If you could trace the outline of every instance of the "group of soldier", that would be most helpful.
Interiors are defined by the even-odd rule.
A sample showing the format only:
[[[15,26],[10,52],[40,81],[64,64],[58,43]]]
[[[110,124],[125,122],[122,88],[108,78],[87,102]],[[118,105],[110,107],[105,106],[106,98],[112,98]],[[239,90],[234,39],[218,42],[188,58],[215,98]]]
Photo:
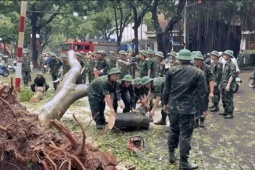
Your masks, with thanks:
[[[222,95],[222,101],[224,112],[219,114],[225,116],[225,120],[233,118],[234,105],[233,100],[233,90],[235,86],[236,67],[232,60],[234,51],[228,50],[222,53],[215,51],[210,52],[210,66],[205,64],[203,54],[198,51],[191,52],[186,49],[181,49],[179,53],[173,52],[167,54],[167,58],[161,51],[145,50],[141,50],[137,56],[130,55],[128,52],[122,50],[115,54],[110,50],[108,57],[104,50],[99,50],[95,52],[90,52],[86,54],[83,52],[76,52],[76,56],[82,67],[81,76],[76,82],[86,84],[86,75],[88,75],[89,84],[88,89],[88,98],[93,118],[96,124],[96,129],[103,129],[107,124],[105,117],[105,107],[107,103],[112,115],[116,116],[118,107],[123,110],[124,114],[128,112],[137,112],[137,103],[140,102],[141,107],[145,107],[152,122],[156,110],[161,103],[161,119],[153,124],[158,125],[166,125],[166,118],[169,117],[170,123],[168,143],[169,159],[169,163],[176,163],[175,150],[179,144],[180,150],[180,169],[194,169],[198,166],[189,163],[188,158],[192,134],[195,127],[204,127],[204,121],[207,114],[210,98],[213,104],[210,108],[212,112],[219,112],[219,107],[220,95]],[[59,60],[56,55],[51,55],[51,59],[49,63],[50,71],[53,81],[59,77],[59,71],[62,66],[62,75],[64,75],[70,70],[66,54],[62,54]],[[28,81],[24,81],[24,85]]]

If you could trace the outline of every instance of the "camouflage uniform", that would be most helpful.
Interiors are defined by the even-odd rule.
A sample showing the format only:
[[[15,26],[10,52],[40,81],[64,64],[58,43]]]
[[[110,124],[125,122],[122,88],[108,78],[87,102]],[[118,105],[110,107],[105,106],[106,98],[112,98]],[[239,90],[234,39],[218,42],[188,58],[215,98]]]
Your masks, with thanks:
[[[117,59],[115,57],[111,57],[109,60],[108,64],[109,66],[109,70],[116,67]]]
[[[158,64],[158,73],[157,77],[164,77],[165,73],[165,62],[163,61],[159,63]]]
[[[156,58],[154,57],[150,59],[151,63],[152,63],[151,68],[151,76],[149,77],[153,78],[157,77],[158,73],[158,63]]]
[[[222,92],[222,100],[224,111],[225,114],[233,116],[234,107],[233,96],[233,90],[235,89],[236,83],[235,79],[236,77],[236,67],[232,61],[228,62],[230,63],[225,63],[225,65],[223,67],[223,71],[220,84],[220,88]],[[225,91],[225,89],[228,83],[229,79],[232,75],[233,79],[233,80],[230,86],[230,91]]]
[[[23,58],[22,67],[22,74],[24,85],[28,85],[29,80],[31,77],[31,70],[30,63],[31,63],[29,58],[27,57],[25,58]]]
[[[62,65],[63,65],[62,62],[62,60],[61,62],[58,58],[55,60],[51,59],[50,64],[49,62],[50,72],[52,76],[53,81],[57,80],[58,78],[59,70]]]
[[[96,59],[89,59],[89,60],[88,64],[89,62],[88,70],[88,78],[90,84],[94,79],[95,78],[94,75],[94,70],[96,63]]]
[[[117,101],[122,99],[125,105],[125,108],[123,109],[123,113],[130,112],[132,108],[135,108],[135,97],[134,88],[132,84],[128,87],[125,87],[124,85],[124,81],[119,81],[117,82],[116,91],[116,97]],[[116,102],[115,103],[116,105]],[[116,106],[115,107],[116,109]]]
[[[108,72],[108,64],[105,58],[101,58],[103,59],[98,59],[96,63],[95,68],[98,70],[102,70],[103,68],[103,73],[100,73],[100,76],[106,75]]]
[[[211,69],[213,74],[214,80],[214,96],[212,100],[213,103],[215,107],[219,107],[218,106],[220,99],[220,91],[218,87],[220,83],[221,77],[222,77],[223,65],[222,63],[218,61],[219,62],[213,63],[212,62]]]
[[[121,62],[117,65],[119,65],[119,68],[122,73],[120,77],[121,80],[125,75],[129,74],[130,70],[130,67],[125,64]],[[125,62],[127,62],[126,60]]]
[[[63,71],[62,75],[64,76],[70,69],[70,65],[66,62],[63,62]]]
[[[205,77],[202,71],[196,68],[189,64],[183,64],[170,68],[166,75],[166,79],[164,87],[163,96],[163,101],[164,105],[168,105],[170,112],[170,121],[171,119],[170,130],[168,140],[169,155],[174,152],[175,148],[177,148],[179,142],[180,150],[180,162],[187,162],[188,154],[189,156],[191,137],[192,137],[194,122],[194,117],[196,113],[196,105],[195,100],[197,95],[199,98],[199,102],[202,108],[202,112],[207,110],[207,105],[204,100],[206,96],[207,90],[206,82]]]
[[[148,70],[151,69],[152,64],[151,60],[143,60],[145,61],[140,61],[139,64],[139,69],[140,77],[143,78],[144,76],[148,76]]]
[[[116,83],[111,84],[109,78],[109,76],[101,76],[92,81],[88,87],[88,100],[90,105],[91,113],[92,111],[92,116],[97,125],[103,125],[106,123],[104,114],[105,106],[105,95],[113,93],[117,92],[116,91]]]

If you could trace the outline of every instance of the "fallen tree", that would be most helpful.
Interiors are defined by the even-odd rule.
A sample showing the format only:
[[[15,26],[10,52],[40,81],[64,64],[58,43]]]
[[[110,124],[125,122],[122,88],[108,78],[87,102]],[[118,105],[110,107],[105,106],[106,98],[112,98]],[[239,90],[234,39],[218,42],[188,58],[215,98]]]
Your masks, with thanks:
[[[68,52],[68,61],[71,68],[65,75],[63,81],[59,84],[58,88],[54,97],[50,100],[40,109],[39,118],[43,124],[48,125],[50,125],[50,120],[55,119],[60,120],[66,111],[70,106],[73,103],[77,100],[87,95],[87,86],[83,84],[75,84],[80,75],[81,70],[82,68],[80,64],[76,58],[75,54],[76,53],[72,50]]]
[[[97,169],[114,170],[117,163],[116,158],[110,153],[101,151],[86,142],[86,135],[84,130],[82,130],[83,136],[83,140],[77,140],[78,138],[73,135],[70,131],[59,122],[56,119],[52,120],[52,125],[63,134],[56,133],[51,129],[41,123],[37,115],[28,113],[25,107],[18,102],[17,96],[15,90],[7,85],[0,85],[0,117],[1,115],[0,124],[0,153],[1,157],[0,162],[0,169],[34,169],[57,170],[69,170],[73,169],[78,170],[93,170]],[[76,118],[74,117],[78,124],[80,125]]]

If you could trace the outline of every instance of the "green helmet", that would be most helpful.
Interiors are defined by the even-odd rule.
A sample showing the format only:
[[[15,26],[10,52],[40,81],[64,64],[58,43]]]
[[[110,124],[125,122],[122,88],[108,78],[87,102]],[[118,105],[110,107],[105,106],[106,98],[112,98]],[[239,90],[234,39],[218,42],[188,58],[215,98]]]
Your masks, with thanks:
[[[194,56],[197,52],[198,51],[192,51],[192,55]]]
[[[123,81],[127,81],[132,82],[133,81],[133,77],[130,75],[125,75],[123,79],[121,80]]]
[[[95,53],[101,54],[105,56],[106,56],[106,54],[104,50],[99,50]]]
[[[233,52],[232,50],[227,50],[222,53],[229,56],[232,58],[234,57]]]
[[[109,51],[109,54],[114,54],[114,52],[113,51]]]
[[[155,56],[158,56],[164,59],[164,55],[161,51],[157,51],[155,54]]]
[[[51,53],[51,55],[50,53],[51,57],[57,57],[56,53]]]
[[[219,57],[220,56],[218,51],[213,51],[209,54],[212,55]]]
[[[117,74],[121,74],[121,71],[120,70],[116,68],[112,68],[109,73],[108,75]]]
[[[202,54],[198,52],[194,55],[194,59],[199,59],[204,61],[204,58]]]
[[[148,83],[152,81],[152,79],[148,76],[146,76],[141,79],[141,83],[142,85],[146,85]]]
[[[147,49],[147,54],[151,54],[154,55],[155,53],[153,50],[149,49],[148,51]]]
[[[67,58],[67,54],[61,54],[60,58]]]
[[[78,56],[82,57],[80,53],[79,52],[75,52],[76,56]]]
[[[142,50],[138,53],[140,53],[144,56],[147,57],[147,52],[144,50]]]
[[[25,48],[23,50],[23,54],[28,54],[29,52],[29,50]]]
[[[142,78],[138,77],[134,79],[134,83],[132,84],[137,85],[141,85],[141,79]]]
[[[43,73],[37,73],[37,76],[43,76]]]
[[[182,49],[182,51],[181,49],[176,57],[176,59],[182,60],[186,60],[190,61],[194,59],[193,58],[192,54],[189,50],[185,49]]]
[[[123,55],[127,55],[127,52],[123,50],[121,50],[120,49],[119,54]]]
[[[169,55],[174,57],[175,59],[177,55],[177,53],[176,52],[172,51]]]

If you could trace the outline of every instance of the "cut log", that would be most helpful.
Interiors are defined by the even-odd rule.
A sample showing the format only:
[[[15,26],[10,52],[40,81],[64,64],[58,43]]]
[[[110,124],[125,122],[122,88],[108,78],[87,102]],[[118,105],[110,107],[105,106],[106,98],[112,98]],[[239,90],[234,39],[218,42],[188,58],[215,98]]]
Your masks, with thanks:
[[[73,103],[77,100],[83,97],[87,96],[87,86],[83,84],[75,85],[77,84],[75,84],[80,75],[81,70],[82,68],[75,55],[75,52],[72,50],[68,52],[68,61],[71,68],[65,75],[62,82],[60,83],[56,92],[56,93],[51,100],[50,100],[40,109],[39,118],[43,124],[48,125],[50,125],[50,120],[55,119],[60,120],[66,111],[70,106]]]
[[[43,87],[38,87],[37,90],[33,96],[31,97],[30,102],[31,103],[38,103],[41,99],[43,96]]]

